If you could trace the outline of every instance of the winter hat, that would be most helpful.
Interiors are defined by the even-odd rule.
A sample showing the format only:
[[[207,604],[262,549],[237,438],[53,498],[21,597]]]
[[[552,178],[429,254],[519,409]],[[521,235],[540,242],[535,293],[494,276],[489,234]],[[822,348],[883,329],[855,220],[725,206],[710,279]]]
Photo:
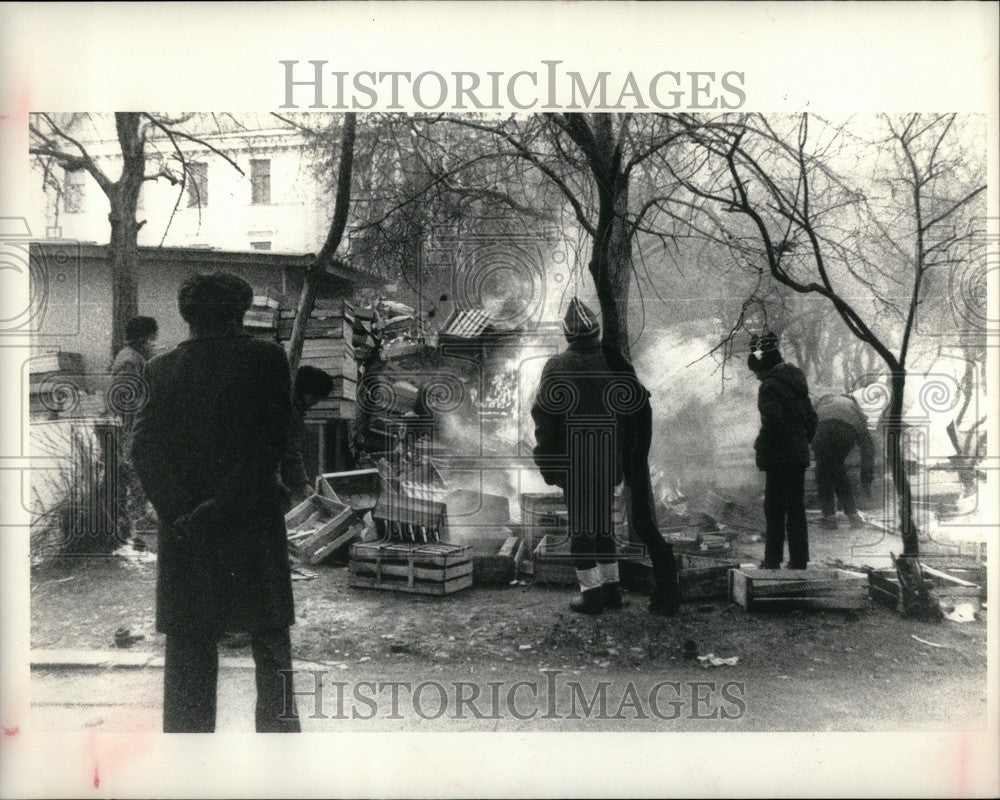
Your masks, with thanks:
[[[563,322],[563,330],[566,337],[570,341],[584,338],[597,337],[600,333],[600,325],[597,317],[587,305],[574,296],[571,301]]]
[[[765,372],[783,361],[778,348],[778,336],[772,332],[768,331],[759,336],[753,335],[750,341],[750,354],[747,361],[748,367],[754,372]]]

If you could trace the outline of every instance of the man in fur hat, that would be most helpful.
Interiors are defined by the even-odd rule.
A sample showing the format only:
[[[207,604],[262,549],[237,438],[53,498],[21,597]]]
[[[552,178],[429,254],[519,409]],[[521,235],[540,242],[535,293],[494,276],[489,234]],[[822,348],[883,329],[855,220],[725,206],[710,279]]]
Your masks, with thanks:
[[[788,541],[788,569],[806,569],[808,560],[808,538],[804,496],[805,472],[810,462],[809,444],[816,431],[817,417],[810,400],[806,378],[798,367],[784,362],[778,348],[778,338],[771,332],[751,339],[748,366],[760,382],[758,399],[761,427],[754,446],[757,467],[765,473],[765,492],[764,507],[766,523],[764,569],[778,569],[782,563],[786,533]]]
[[[651,432],[649,393],[638,380],[632,367],[621,357],[614,366],[601,347],[599,322],[594,312],[574,296],[562,325],[568,344],[567,350],[546,362],[532,409],[536,441],[533,456],[546,483],[562,488],[569,513],[568,525],[581,595],[571,603],[571,610],[592,615],[624,606],[619,579],[612,512],[615,488],[624,478],[633,494],[637,532],[647,543],[657,585],[649,606],[652,613],[671,614],[677,611],[676,571],[672,551],[656,530],[650,494],[641,489],[649,483],[647,457]]]

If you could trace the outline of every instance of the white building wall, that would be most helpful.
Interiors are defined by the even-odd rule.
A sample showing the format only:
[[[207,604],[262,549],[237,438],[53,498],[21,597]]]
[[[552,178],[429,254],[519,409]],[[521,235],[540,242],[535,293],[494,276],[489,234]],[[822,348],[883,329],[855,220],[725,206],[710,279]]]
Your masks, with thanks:
[[[247,136],[212,136],[210,142],[234,160],[243,171],[242,176],[224,157],[193,143],[182,144],[186,159],[208,164],[208,201],[203,207],[188,207],[188,192],[162,178],[144,183],[136,218],[147,222],[139,231],[139,245],[200,246],[231,250],[252,250],[254,242],[270,242],[271,251],[295,253],[318,252],[327,233],[333,200],[317,180],[301,136],[285,131],[273,131]],[[67,212],[52,189],[42,190],[41,170],[37,169],[39,193],[38,211],[44,208],[44,219],[37,219],[37,233],[59,226],[61,237],[105,244],[109,237],[108,200],[89,174],[83,176],[84,201],[82,213]],[[251,160],[259,158],[271,160],[271,202],[265,206],[251,203]],[[117,142],[109,138],[84,143],[112,180],[120,174],[120,157],[116,157]],[[158,141],[149,151],[168,154],[170,150]],[[147,173],[156,172],[155,159],[149,158]],[[179,174],[179,167],[167,161],[173,171]]]

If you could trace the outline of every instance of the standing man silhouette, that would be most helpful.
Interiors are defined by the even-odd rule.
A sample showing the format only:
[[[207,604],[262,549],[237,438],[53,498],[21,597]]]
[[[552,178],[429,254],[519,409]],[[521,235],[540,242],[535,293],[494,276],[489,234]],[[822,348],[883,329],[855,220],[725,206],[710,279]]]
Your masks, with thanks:
[[[226,273],[193,276],[179,288],[179,311],[190,328],[190,338],[148,363],[145,373],[149,399],[137,415],[132,450],[134,465],[160,520],[156,620],[157,630],[166,634],[163,723],[164,732],[212,732],[215,728],[219,638],[224,631],[249,632],[256,669],[256,727],[259,732],[297,732],[300,726],[293,707],[286,710],[284,670],[291,670],[289,627],[295,618],[278,471],[287,443],[291,406],[290,372],[281,346],[252,337],[242,331],[243,316],[251,305],[253,293],[246,281]]]
[[[758,399],[761,427],[754,446],[757,467],[765,473],[765,555],[761,567],[767,569],[778,569],[781,565],[787,533],[789,569],[805,569],[809,560],[808,537],[804,493],[805,472],[810,462],[809,444],[816,432],[817,418],[810,400],[807,382],[803,372],[797,366],[785,363],[778,349],[778,339],[772,332],[752,339],[748,365],[760,382]]]
[[[610,358],[601,345],[598,317],[576,296],[571,301],[562,326],[569,347],[545,363],[532,412],[537,443],[532,455],[546,483],[562,488],[568,509],[568,527],[581,595],[570,606],[573,611],[592,615],[621,608],[624,603],[620,584],[612,512],[616,487],[624,480],[629,489],[634,531],[645,544],[653,564],[654,588],[650,603],[650,613],[669,615],[677,613],[678,599],[676,570],[672,550],[657,530],[650,489],[647,458],[651,439],[651,410],[648,393],[627,361],[613,352]]]

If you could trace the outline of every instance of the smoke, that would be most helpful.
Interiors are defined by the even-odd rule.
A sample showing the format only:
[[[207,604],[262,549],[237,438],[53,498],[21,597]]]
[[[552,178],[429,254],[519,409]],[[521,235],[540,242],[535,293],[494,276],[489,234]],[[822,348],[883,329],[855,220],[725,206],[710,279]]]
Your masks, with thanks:
[[[652,393],[653,439],[650,455],[651,466],[661,469],[668,479],[678,481],[683,493],[695,497],[711,486],[734,491],[757,487],[761,481],[754,464],[753,443],[760,423],[756,406],[757,380],[740,362],[726,364],[724,381],[720,363],[708,354],[718,340],[712,336],[678,326],[656,331],[638,351],[634,361],[639,376]]]

